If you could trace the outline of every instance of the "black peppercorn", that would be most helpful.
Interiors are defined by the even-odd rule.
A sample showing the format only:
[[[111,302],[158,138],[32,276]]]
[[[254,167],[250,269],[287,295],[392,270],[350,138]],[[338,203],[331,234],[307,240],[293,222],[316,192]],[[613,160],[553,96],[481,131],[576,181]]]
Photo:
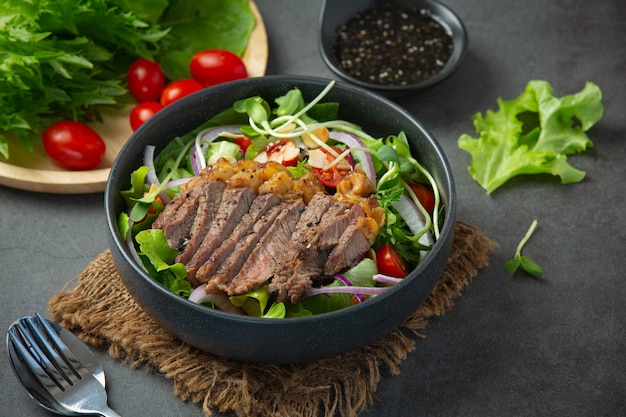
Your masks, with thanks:
[[[396,4],[386,4],[368,9],[356,15],[339,28],[334,45],[334,51],[340,67],[348,74],[363,81],[381,85],[407,85],[425,80],[441,71],[451,56],[454,46],[452,38],[448,30],[425,10],[421,10],[416,7]]]

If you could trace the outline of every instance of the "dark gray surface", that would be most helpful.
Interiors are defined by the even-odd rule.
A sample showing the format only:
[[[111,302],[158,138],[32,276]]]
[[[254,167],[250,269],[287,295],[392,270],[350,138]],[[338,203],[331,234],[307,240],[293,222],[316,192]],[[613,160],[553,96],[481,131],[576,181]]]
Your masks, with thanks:
[[[376,393],[374,407],[363,416],[626,416],[626,294],[624,249],[626,241],[624,166],[626,147],[626,4],[620,0],[596,2],[582,1],[451,0],[446,2],[461,16],[469,32],[470,49],[464,63],[450,79],[433,89],[397,100],[424,122],[441,142],[457,175],[458,219],[477,225],[500,245],[485,268],[448,313],[433,321],[397,376],[385,376]],[[470,156],[457,148],[456,140],[461,133],[473,133],[471,114],[495,107],[496,97],[515,98],[531,78],[549,80],[558,96],[578,92],[587,80],[596,82],[604,92],[605,116],[589,133],[596,147],[569,160],[588,175],[582,183],[565,186],[546,176],[519,178],[488,197],[466,172]],[[31,193],[0,187],[1,328],[6,329],[16,317],[45,309],[49,298],[106,248],[102,195],[62,196]],[[268,30],[270,45],[269,73],[331,76],[317,52],[316,32],[319,1],[257,0]],[[169,381],[110,359],[101,352],[108,378],[110,404],[123,416],[203,416],[199,407],[176,399]],[[0,416],[50,416],[31,401],[13,377],[4,351],[0,356]],[[544,267],[545,277],[539,280],[523,276],[509,277],[502,267],[535,217],[540,225],[524,251]]]

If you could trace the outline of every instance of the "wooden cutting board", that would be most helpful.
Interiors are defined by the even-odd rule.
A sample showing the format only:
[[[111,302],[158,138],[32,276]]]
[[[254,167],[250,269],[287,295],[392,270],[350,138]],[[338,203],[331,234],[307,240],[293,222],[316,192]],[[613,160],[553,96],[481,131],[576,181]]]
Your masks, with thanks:
[[[86,171],[69,171],[58,165],[48,157],[40,141],[34,145],[34,152],[29,151],[20,146],[11,146],[11,157],[9,162],[0,162],[0,185],[31,191],[64,194],[80,194],[100,192],[104,191],[111,166],[120,150],[132,133],[129,122],[129,114],[132,107],[128,107],[120,111],[106,108],[102,110],[103,123],[95,123],[91,125],[101,136],[105,142],[107,147],[104,159],[95,169]],[[250,77],[256,77],[265,75],[268,56],[268,44],[267,35],[263,20],[256,5],[251,1],[251,9],[255,16],[256,23],[250,38],[248,46],[242,58],[245,64]]]

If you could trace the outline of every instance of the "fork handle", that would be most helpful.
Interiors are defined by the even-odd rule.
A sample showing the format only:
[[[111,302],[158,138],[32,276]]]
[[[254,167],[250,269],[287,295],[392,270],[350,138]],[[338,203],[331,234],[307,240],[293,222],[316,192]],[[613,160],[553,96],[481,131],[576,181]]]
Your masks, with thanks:
[[[108,408],[104,409],[98,410],[98,412],[101,416],[102,417],[121,417],[119,414],[112,409],[107,407]]]

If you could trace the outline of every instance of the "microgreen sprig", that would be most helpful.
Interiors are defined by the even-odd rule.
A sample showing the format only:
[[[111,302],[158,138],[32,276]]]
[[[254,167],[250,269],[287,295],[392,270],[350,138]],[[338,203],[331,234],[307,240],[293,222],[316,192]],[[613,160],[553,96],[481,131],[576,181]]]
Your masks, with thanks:
[[[511,276],[520,268],[530,274],[539,277],[543,274],[542,268],[533,260],[530,257],[521,255],[521,251],[532,235],[537,225],[537,221],[535,218],[525,235],[519,243],[513,258],[509,259],[505,264],[505,269]]]

